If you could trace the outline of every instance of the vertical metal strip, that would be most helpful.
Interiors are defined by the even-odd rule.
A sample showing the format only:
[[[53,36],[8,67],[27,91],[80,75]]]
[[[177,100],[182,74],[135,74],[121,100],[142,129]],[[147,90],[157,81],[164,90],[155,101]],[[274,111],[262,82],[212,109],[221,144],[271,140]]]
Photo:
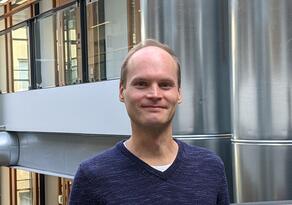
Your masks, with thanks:
[[[86,1],[82,0],[79,0],[78,3],[80,10],[80,36],[81,47],[82,63],[82,79],[83,83],[89,82],[88,62],[88,54],[87,35],[87,14]]]
[[[40,186],[39,199],[40,205],[45,205],[45,195],[46,191],[45,186],[45,175],[43,174],[39,174],[39,188]]]
[[[30,19],[28,22],[29,32],[29,48],[30,70],[30,76],[31,74],[30,83],[30,89],[37,89],[36,76],[36,66],[35,49],[35,26],[34,19]]]

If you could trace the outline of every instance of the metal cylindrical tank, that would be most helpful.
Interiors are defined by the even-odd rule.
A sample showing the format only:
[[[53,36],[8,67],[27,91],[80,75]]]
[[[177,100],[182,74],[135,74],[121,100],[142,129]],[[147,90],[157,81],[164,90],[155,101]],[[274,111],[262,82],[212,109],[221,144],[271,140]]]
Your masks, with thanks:
[[[292,175],[288,173],[292,168],[292,69],[292,18],[291,14],[292,6],[292,1],[288,0],[231,0],[229,7],[230,33],[230,50],[232,74],[232,105],[234,137],[233,141],[234,159],[235,198],[236,202],[247,202],[281,200],[292,199]]]
[[[169,45],[175,52],[181,61],[182,73],[183,102],[178,108],[174,121],[174,132],[181,135],[184,134],[190,135],[199,134],[230,134],[230,98],[228,42],[228,20],[227,5],[226,0],[141,0],[142,26],[142,39],[149,38],[153,38]]]

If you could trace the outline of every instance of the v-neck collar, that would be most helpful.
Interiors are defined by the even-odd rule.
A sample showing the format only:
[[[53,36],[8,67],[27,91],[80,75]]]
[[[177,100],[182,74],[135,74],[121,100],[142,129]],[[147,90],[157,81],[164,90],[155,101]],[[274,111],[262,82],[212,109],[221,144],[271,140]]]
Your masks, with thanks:
[[[178,150],[177,155],[175,159],[169,168],[163,172],[160,171],[152,167],[142,160],[135,155],[131,152],[124,146],[124,142],[125,140],[120,142],[117,144],[117,148],[127,157],[132,161],[133,161],[141,168],[143,172],[145,171],[160,178],[164,180],[167,180],[175,171],[180,165],[183,160],[184,147],[182,143],[178,140],[174,139],[178,145]]]

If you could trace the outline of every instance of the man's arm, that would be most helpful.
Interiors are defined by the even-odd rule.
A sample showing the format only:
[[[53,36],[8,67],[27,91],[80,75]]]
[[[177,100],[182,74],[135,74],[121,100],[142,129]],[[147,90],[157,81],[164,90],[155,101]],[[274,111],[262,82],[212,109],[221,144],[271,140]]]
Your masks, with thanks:
[[[230,201],[229,196],[227,180],[226,178],[224,165],[222,161],[222,173],[221,177],[222,176],[221,180],[220,187],[217,199],[217,205],[230,205]]]
[[[84,167],[83,169],[81,164],[79,167],[79,168],[76,173],[74,179],[71,192],[70,195],[69,205],[86,205],[101,204],[99,203],[98,203],[97,199],[94,199],[94,196],[90,193],[92,193],[92,189],[94,188],[85,172]]]

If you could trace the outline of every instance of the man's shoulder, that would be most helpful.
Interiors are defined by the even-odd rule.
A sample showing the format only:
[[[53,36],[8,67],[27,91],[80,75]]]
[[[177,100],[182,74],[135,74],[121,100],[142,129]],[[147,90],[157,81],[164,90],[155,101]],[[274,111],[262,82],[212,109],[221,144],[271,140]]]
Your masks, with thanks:
[[[121,160],[121,155],[117,147],[118,147],[119,142],[118,144],[97,154],[88,159],[84,160],[80,165],[80,169],[87,170],[87,172],[91,172],[96,173],[97,171],[101,171],[104,169],[110,170],[111,166],[112,168],[116,161],[117,162]]]
[[[223,163],[220,157],[214,152],[206,148],[194,145],[188,144],[182,141],[179,141],[179,142],[183,147],[186,158],[194,162],[199,163],[205,164],[209,164],[209,166],[219,166],[220,168],[224,167]]]

